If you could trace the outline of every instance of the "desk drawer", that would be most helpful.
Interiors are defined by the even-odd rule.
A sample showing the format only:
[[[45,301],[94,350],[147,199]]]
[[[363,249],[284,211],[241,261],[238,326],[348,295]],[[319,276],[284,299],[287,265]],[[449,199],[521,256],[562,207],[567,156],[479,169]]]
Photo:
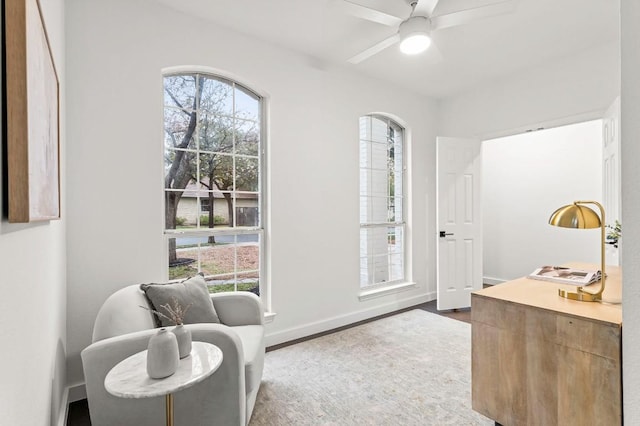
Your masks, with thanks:
[[[529,339],[539,339],[618,361],[620,360],[621,329],[619,325],[581,318],[533,307],[500,300],[472,295],[472,304],[471,315],[472,321],[516,333],[522,334]]]
[[[555,315],[556,329],[556,341],[558,345],[579,350],[583,352],[601,356],[619,362],[621,352],[621,328],[616,325],[581,319],[565,315]]]

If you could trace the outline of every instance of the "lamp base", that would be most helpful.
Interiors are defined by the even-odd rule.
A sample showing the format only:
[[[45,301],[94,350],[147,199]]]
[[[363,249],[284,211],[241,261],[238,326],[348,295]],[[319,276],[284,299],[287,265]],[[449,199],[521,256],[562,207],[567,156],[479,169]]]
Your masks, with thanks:
[[[578,301],[589,302],[596,302],[601,301],[601,294],[593,294],[579,291],[577,292],[570,292],[560,289],[558,291],[559,296],[565,298]]]

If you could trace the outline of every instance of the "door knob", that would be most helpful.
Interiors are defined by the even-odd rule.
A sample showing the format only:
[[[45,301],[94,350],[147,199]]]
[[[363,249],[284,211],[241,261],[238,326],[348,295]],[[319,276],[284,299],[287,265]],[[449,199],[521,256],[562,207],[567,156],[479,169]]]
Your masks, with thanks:
[[[453,233],[447,233],[444,231],[439,231],[439,237],[441,238],[445,238],[447,236],[451,236],[455,234]]]

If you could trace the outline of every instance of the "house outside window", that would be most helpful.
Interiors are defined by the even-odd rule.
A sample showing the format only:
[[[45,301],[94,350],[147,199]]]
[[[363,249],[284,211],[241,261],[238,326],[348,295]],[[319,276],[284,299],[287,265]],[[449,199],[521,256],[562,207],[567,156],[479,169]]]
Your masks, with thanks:
[[[246,290],[260,294],[260,284],[264,235],[262,212],[263,189],[262,100],[255,92],[233,81],[212,74],[198,73],[167,74],[164,78],[164,156],[165,234],[168,250],[168,275],[170,280],[179,280],[202,272],[211,292]],[[254,215],[243,215],[238,221],[238,213],[244,209],[253,209]]]
[[[405,281],[405,243],[406,227],[404,211],[404,129],[392,120],[379,114],[360,117],[360,289],[370,289]]]

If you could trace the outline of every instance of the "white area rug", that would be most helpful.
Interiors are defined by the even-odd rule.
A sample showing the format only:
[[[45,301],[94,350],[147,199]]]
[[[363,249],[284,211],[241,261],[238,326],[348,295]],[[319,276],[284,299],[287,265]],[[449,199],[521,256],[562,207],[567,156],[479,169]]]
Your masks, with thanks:
[[[470,378],[471,354],[471,329],[469,324],[419,310],[413,310],[267,353],[263,380],[251,421],[250,426],[311,425],[438,425],[492,425],[495,423],[471,410],[471,382]]]

